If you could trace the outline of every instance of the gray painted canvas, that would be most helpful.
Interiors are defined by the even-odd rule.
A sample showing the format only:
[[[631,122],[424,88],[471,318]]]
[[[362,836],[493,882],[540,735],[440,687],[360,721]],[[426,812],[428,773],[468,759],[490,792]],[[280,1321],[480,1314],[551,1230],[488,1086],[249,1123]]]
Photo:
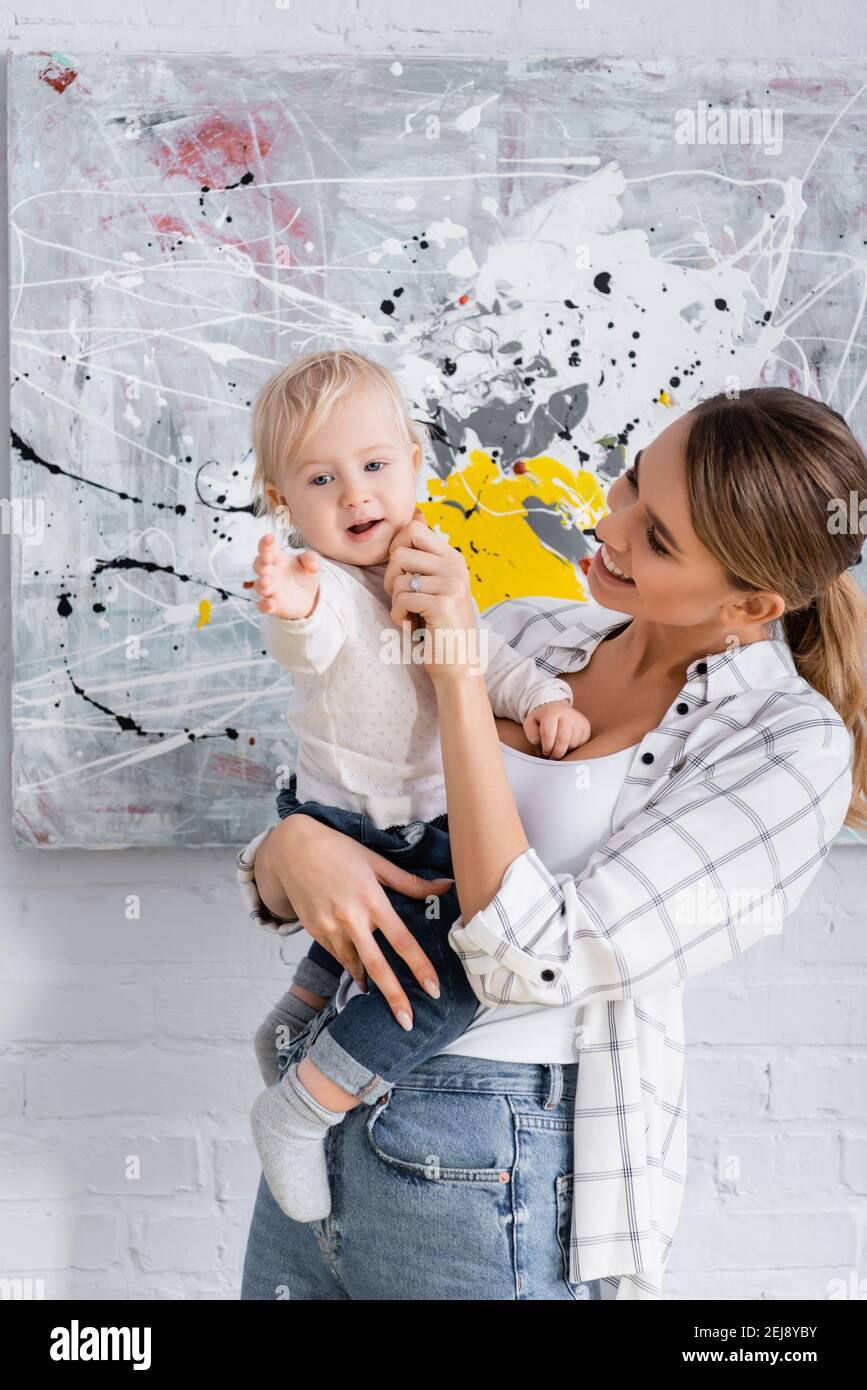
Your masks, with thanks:
[[[557,593],[581,598],[603,488],[682,409],[726,386],[782,383],[826,399],[866,438],[862,64],[612,63],[578,59],[312,58],[131,54],[11,54],[9,70],[12,488],[2,522],[11,535],[14,624],[14,838],[29,847],[237,846],[273,820],[275,787],[295,760],[284,711],[291,678],[264,654],[249,580],[263,521],[251,515],[249,405],[271,371],[303,351],[348,344],[383,360],[399,377],[418,417],[440,425],[419,489],[429,522],[475,555],[474,590],[481,607],[513,593]]]

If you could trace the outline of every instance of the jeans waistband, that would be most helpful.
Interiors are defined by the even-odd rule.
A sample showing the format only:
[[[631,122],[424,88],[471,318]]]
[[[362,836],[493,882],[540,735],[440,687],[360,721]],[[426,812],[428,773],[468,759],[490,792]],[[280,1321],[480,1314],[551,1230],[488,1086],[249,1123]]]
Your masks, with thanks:
[[[558,1105],[562,1099],[575,1099],[579,1061],[567,1063],[527,1063],[483,1058],[446,1053],[437,1055],[415,1066],[411,1072],[393,1083],[394,1088],[451,1090],[535,1096],[548,1106]]]

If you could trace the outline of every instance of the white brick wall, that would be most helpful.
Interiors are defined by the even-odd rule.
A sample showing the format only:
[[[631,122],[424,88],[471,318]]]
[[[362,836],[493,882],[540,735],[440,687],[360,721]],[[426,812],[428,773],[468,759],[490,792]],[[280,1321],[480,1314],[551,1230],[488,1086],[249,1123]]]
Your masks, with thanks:
[[[246,925],[237,905],[230,852],[15,853],[7,828],[0,839],[0,1274],[44,1278],[46,1298],[235,1298],[258,1169],[249,1133],[248,1108],[260,1084],[250,1035],[288,978],[275,942]],[[865,1034],[867,851],[837,849],[785,930],[730,967],[693,983],[688,993],[691,1176],[668,1285],[670,1297],[726,1298],[825,1297],[832,1277],[853,1286],[864,1275],[867,1219],[867,1055]],[[9,49],[128,49],[325,52],[573,53],[646,58],[683,54],[788,57],[863,51],[865,24],[860,3],[728,0],[724,7],[679,0],[658,7],[641,0],[593,0],[585,11],[569,0],[418,0],[292,0],[288,7],[259,0],[150,0],[146,7],[115,0],[39,5],[0,6],[0,31]],[[0,782],[0,818],[9,827],[8,683],[9,679],[8,563],[4,560],[0,600],[0,721],[4,774]],[[133,891],[141,896],[141,921],[126,921],[123,900]],[[4,375],[9,378],[6,312],[0,315]],[[7,265],[4,212],[0,264]],[[9,495],[5,458],[0,491]],[[178,927],[192,905],[192,924]]]

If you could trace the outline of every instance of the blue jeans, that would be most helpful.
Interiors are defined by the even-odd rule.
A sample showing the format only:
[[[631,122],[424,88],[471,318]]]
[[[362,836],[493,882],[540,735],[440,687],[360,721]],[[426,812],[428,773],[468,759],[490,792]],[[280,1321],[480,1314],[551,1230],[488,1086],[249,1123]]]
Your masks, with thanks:
[[[448,929],[461,911],[454,887],[431,899],[437,914],[428,919],[425,898],[411,898],[383,885],[384,892],[405,926],[430,959],[439,978],[440,998],[435,1000],[421,987],[407,964],[379,930],[373,935],[411,1002],[413,1027],[409,1032],[401,1028],[376,982],[369,979],[367,993],[354,996],[318,1035],[309,1055],[317,1067],[346,1092],[372,1105],[391,1084],[440,1051],[467,1029],[479,1006],[459,958],[448,942]],[[367,815],[311,801],[299,802],[295,793],[296,774],[278,794],[277,805],[281,818],[297,813],[308,815],[347,835],[422,878],[453,877],[447,818],[445,813],[428,822],[417,821],[381,830]],[[293,982],[331,999],[343,972],[342,964],[316,941],[298,966]]]
[[[249,1231],[240,1296],[242,1300],[397,1300],[600,1300],[600,1280],[570,1284],[568,1252],[572,1205],[573,1113],[578,1063],[515,1063],[448,1054],[423,1061],[371,1106],[356,1106],[325,1139],[332,1207],[329,1217],[308,1223],[291,1220],[277,1206],[262,1176]],[[333,1001],[278,1054],[281,1069],[305,1055],[334,1012]]]

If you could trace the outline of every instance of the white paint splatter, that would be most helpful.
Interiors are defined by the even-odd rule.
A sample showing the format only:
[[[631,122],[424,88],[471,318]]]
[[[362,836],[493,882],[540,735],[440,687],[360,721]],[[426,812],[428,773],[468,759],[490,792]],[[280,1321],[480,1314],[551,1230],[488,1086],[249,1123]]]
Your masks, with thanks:
[[[476,128],[479,124],[482,110],[491,102],[498,99],[500,93],[495,93],[483,102],[469,107],[457,117],[454,123],[456,129],[462,132],[467,132]]]

